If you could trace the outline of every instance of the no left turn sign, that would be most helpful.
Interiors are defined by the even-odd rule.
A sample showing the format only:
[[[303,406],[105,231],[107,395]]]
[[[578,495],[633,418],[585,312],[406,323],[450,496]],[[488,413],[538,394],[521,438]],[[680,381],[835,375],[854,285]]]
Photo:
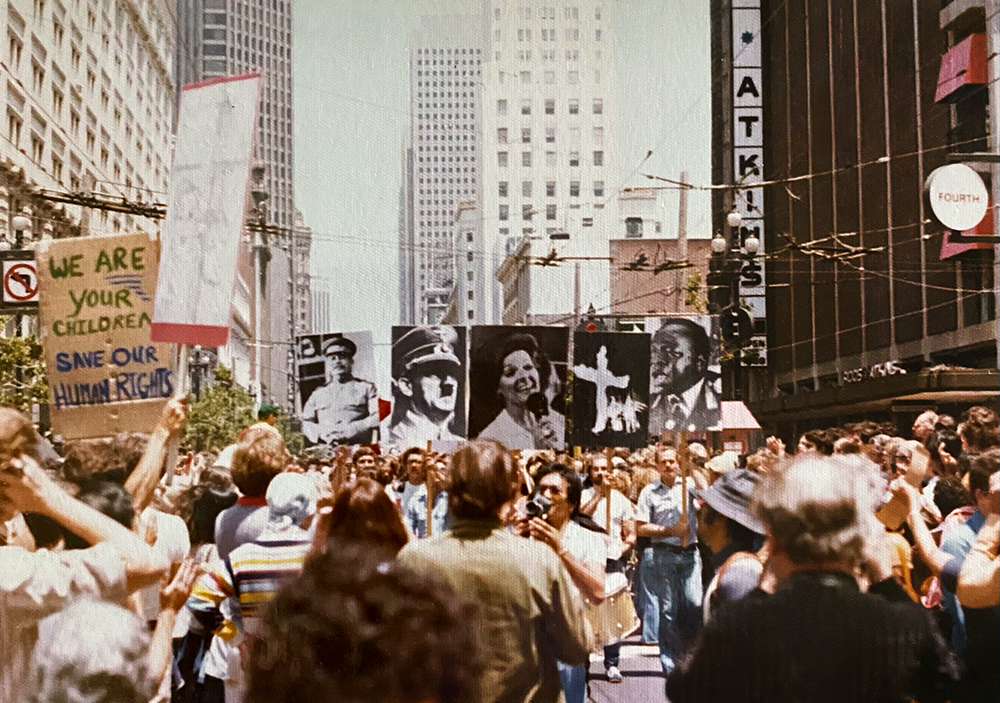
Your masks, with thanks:
[[[38,278],[35,260],[4,260],[3,265],[2,290],[3,303],[9,305],[20,305],[38,303]]]

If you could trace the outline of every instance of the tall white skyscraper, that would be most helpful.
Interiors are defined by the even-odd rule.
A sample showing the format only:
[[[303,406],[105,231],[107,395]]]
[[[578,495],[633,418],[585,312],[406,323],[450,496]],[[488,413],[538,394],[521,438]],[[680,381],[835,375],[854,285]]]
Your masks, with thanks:
[[[477,16],[423,17],[420,27],[410,37],[410,133],[404,153],[404,173],[400,223],[400,305],[401,323],[432,324],[440,321],[455,280],[453,260],[454,222],[459,202],[479,200],[481,177],[479,171],[479,122],[482,49],[482,24]]]
[[[537,319],[550,320],[573,311],[576,298],[584,310],[591,304],[599,310],[609,305],[608,264],[596,258],[608,256],[608,242],[615,226],[614,210],[619,182],[617,132],[617,110],[613,82],[613,47],[607,10],[619,6],[606,0],[577,0],[557,5],[527,0],[486,0],[488,48],[483,61],[482,164],[484,238],[496,261],[517,252],[535,257],[548,255],[554,247],[559,255],[573,258],[556,266],[503,266],[505,271],[522,271],[520,280],[505,279],[501,302],[505,321],[524,322],[508,314],[515,306]]]

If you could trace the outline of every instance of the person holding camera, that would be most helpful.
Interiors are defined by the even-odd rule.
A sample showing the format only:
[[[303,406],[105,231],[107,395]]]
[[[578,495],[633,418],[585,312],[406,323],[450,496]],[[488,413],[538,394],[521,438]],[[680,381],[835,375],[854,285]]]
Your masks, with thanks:
[[[411,540],[399,554],[399,562],[406,567],[436,573],[467,599],[482,606],[470,624],[483,648],[485,666],[480,694],[472,703],[499,703],[503,701],[529,701],[533,703],[557,703],[562,700],[558,661],[586,664],[591,630],[585,618],[582,601],[564,566],[570,557],[556,557],[566,543],[552,525],[536,518],[524,521],[525,527],[533,527],[540,540],[554,546],[552,550],[536,541],[523,539],[507,529],[500,517],[515,500],[520,477],[518,467],[504,446],[492,440],[473,440],[452,455],[448,508],[454,520],[451,529],[431,539]],[[553,519],[573,513],[559,506]],[[595,556],[603,564],[603,547],[598,543]],[[598,586],[603,579],[594,574]]]
[[[578,475],[565,465],[553,463],[542,470],[538,476],[535,491],[526,504],[527,515],[518,522],[521,534],[549,545],[559,557],[574,584],[588,603],[595,604],[604,600],[605,556],[606,552],[602,536],[604,530],[589,516],[580,511],[582,488]],[[559,662],[559,670],[567,703],[585,703],[587,665],[570,665]]]

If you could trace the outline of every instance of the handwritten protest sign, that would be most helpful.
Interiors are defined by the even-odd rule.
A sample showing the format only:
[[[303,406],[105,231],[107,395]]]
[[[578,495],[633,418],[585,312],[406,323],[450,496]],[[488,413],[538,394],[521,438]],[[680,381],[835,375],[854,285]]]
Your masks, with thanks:
[[[109,237],[56,240],[37,252],[39,287],[39,311],[48,380],[53,431],[66,439],[106,436],[122,431],[147,431],[152,428],[167,399],[176,391],[172,345],[151,343],[150,336],[160,245],[145,234]]]

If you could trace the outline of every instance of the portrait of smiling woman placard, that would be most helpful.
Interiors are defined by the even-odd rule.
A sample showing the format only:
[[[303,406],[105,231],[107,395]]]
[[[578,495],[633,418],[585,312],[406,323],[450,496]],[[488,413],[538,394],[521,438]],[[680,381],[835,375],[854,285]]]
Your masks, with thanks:
[[[472,328],[470,377],[471,397],[469,417],[470,437],[498,440],[510,449],[560,449],[565,447],[565,393],[569,338],[568,329],[563,327],[478,326]]]

